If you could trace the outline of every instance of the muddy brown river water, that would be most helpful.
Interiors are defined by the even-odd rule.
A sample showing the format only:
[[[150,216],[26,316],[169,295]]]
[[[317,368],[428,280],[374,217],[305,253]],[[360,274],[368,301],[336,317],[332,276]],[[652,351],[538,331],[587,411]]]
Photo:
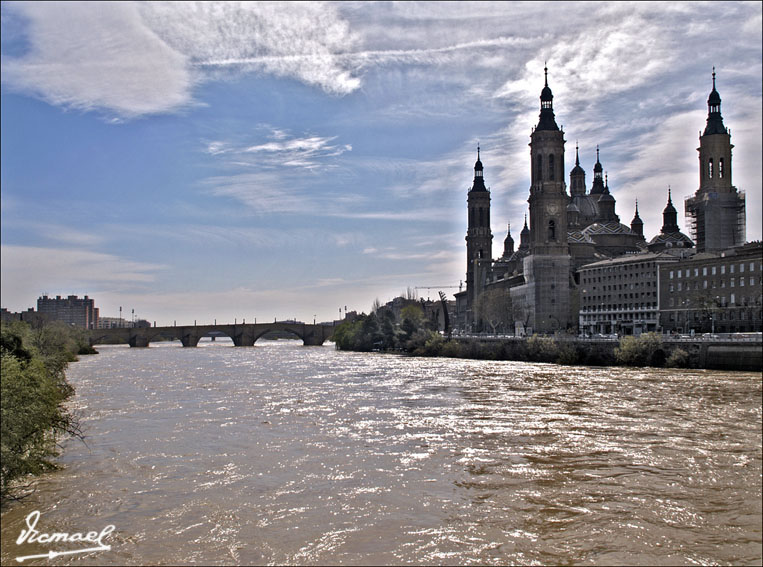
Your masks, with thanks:
[[[140,350],[119,346],[98,347],[101,353],[71,365],[67,375],[78,391],[71,404],[80,415],[88,439],[67,441],[60,461],[64,469],[41,477],[34,494],[2,512],[2,564],[17,564],[16,557],[85,547],[78,543],[15,544],[30,512],[41,512],[36,529],[42,532],[86,532],[115,526],[104,542],[111,550],[24,561],[23,565],[66,564],[566,564],[761,564],[761,375],[756,373],[579,367],[338,352],[332,346],[304,347],[298,341],[260,341],[254,348],[235,348],[227,341],[203,342],[194,350],[167,343]]]

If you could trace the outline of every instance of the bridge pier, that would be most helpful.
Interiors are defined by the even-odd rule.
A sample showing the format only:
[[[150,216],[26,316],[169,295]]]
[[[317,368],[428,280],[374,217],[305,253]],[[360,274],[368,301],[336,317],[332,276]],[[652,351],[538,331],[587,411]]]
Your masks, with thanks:
[[[129,338],[128,343],[131,348],[135,347],[140,348],[147,348],[149,345],[149,341],[148,337],[138,335],[134,335]]]
[[[188,333],[189,334],[183,334],[180,338],[183,347],[196,347],[200,339],[200,336]]]
[[[314,325],[309,328],[305,325],[305,330],[303,338],[303,346],[321,346],[326,339],[323,327]]]
[[[252,334],[240,333],[232,337],[233,342],[235,347],[249,347],[254,346],[255,338]]]

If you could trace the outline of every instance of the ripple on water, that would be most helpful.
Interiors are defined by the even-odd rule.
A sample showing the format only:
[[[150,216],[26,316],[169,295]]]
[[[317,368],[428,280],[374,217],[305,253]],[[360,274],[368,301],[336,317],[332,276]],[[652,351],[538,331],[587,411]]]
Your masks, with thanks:
[[[89,445],[67,441],[62,471],[42,477],[34,499],[16,504],[3,513],[2,563],[11,563],[19,550],[14,543],[27,512],[39,508],[47,531],[83,531],[114,523],[112,552],[57,560],[64,564],[255,563],[620,564],[759,563],[761,558],[761,383],[758,374],[590,368],[511,362],[435,359],[337,352],[332,347],[306,348],[292,341],[269,341],[241,350],[217,341],[189,350],[170,344],[143,349],[104,347],[99,355],[71,365],[69,376],[78,391],[71,404],[83,417]]]

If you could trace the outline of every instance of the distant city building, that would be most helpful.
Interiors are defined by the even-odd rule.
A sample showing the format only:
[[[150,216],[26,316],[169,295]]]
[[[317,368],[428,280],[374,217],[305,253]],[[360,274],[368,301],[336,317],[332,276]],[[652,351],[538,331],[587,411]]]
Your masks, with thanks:
[[[612,334],[639,335],[644,332],[655,332],[660,330],[659,294],[662,265],[673,265],[680,259],[669,253],[644,253],[623,256],[586,265],[579,270],[580,282],[580,298],[579,331],[586,334]]]
[[[117,317],[99,317],[97,327],[99,329],[125,328],[133,326],[133,323],[127,321],[123,318]]]
[[[763,320],[763,288],[761,284],[763,273],[763,243],[755,242],[719,253],[699,253],[688,259],[682,260],[674,264],[660,266],[659,288],[660,306],[660,326],[664,332],[690,333],[695,332],[761,332]]]
[[[19,312],[9,312],[5,307],[0,310],[0,319],[6,323],[14,321],[23,321],[35,325],[45,320],[34,308],[29,308],[25,311]]]
[[[50,320],[61,321],[70,325],[87,329],[94,329],[98,328],[99,311],[94,304],[94,300],[86,296],[82,298],[72,295],[65,298],[58,296],[54,298],[49,298],[46,294],[37,299],[37,309],[38,313]]]

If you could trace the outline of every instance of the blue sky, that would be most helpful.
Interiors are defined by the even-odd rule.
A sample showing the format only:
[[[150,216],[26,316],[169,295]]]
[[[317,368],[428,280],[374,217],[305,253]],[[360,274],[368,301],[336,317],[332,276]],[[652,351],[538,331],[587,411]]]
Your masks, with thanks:
[[[516,241],[526,208],[529,184],[529,133],[537,121],[545,60],[557,119],[567,134],[566,172],[573,166],[576,141],[590,187],[597,143],[622,223],[630,223],[637,197],[647,239],[659,232],[669,184],[683,223],[683,199],[698,188],[698,133],[704,127],[714,65],[725,124],[732,130],[734,184],[747,195],[747,240],[761,240],[761,199],[763,22],[761,3],[436,3],[102,3],[2,2],[2,149],[2,306],[17,311],[34,305],[40,293],[91,295],[104,316],[117,316],[120,308],[159,324],[285,318],[332,320],[343,307],[367,312],[376,297],[384,302],[413,286],[456,286],[465,277],[466,194],[472,179],[478,141],[491,194],[495,257],[500,255],[509,221]]]

